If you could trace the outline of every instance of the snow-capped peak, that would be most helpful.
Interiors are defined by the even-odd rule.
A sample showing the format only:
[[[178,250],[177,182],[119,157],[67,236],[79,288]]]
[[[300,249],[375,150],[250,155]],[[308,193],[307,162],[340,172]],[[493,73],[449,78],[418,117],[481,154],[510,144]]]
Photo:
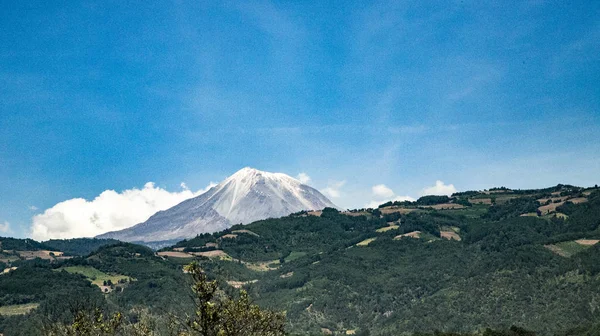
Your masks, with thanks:
[[[231,181],[239,181],[245,183],[255,183],[263,179],[268,179],[276,181],[287,181],[288,183],[301,184],[301,182],[294,178],[288,175],[281,173],[274,173],[263,171],[250,167],[246,167],[241,169],[226,179],[223,183]]]
[[[103,235],[106,238],[114,238],[131,241],[152,241],[187,238],[192,237],[200,233],[218,231],[239,223],[244,224],[263,219],[280,217],[303,210],[318,210],[328,207],[337,207],[318,191],[283,173],[274,173],[262,171],[248,167],[244,167],[205,193],[152,216],[145,222],[128,229]]]
[[[277,198],[283,200],[289,199],[290,195],[306,209],[311,210],[316,206],[303,195],[301,182],[283,173],[271,173],[248,167],[245,167],[235,173],[215,187],[216,190],[215,195],[220,195],[222,202],[214,208],[226,218],[237,217],[231,214],[235,211],[241,201],[253,194],[258,197],[268,196]],[[225,197],[221,196],[228,195]]]

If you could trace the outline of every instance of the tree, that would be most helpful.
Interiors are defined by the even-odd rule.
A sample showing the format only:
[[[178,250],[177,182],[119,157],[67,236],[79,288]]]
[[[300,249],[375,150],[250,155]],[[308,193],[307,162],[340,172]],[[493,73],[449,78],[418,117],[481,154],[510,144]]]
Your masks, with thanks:
[[[223,336],[274,336],[285,335],[284,325],[285,319],[283,314],[261,310],[257,305],[251,304],[248,294],[242,290],[239,299],[217,295],[217,281],[208,281],[206,276],[197,263],[193,263],[185,267],[187,272],[191,274],[194,281],[192,290],[195,295],[196,305],[195,317],[187,322],[188,330],[180,335]]]
[[[195,303],[195,310],[192,316],[187,318],[183,323],[177,323],[175,316],[170,326],[170,335],[185,336],[281,336],[285,335],[285,319],[284,314],[263,310],[250,302],[249,296],[245,291],[241,291],[238,299],[226,295],[218,290],[217,282],[208,280],[206,275],[195,262],[185,267],[186,272],[192,276],[193,283],[191,287]],[[122,313],[107,314],[101,308],[91,308],[84,306],[77,306],[72,311],[72,323],[59,323],[55,321],[47,321],[43,326],[43,334],[47,336],[80,336],[155,335],[155,331],[148,322],[129,323],[124,321]]]
[[[73,312],[73,321],[71,324],[49,323],[43,326],[43,334],[47,336],[104,336],[123,335],[123,318],[122,314],[118,312],[108,317],[105,316],[102,310],[98,308],[88,309],[81,307]]]

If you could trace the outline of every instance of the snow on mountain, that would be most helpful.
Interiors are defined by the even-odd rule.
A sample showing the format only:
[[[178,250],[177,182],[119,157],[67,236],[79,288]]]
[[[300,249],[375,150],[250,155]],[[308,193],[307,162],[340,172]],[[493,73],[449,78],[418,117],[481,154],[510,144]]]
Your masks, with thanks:
[[[237,223],[245,224],[262,219],[281,217],[303,210],[318,210],[328,207],[339,208],[318,191],[285,174],[266,172],[247,167],[240,170],[203,194],[183,202],[171,208],[157,213],[144,222],[127,229],[111,232],[98,236],[100,238],[113,238],[125,241],[140,241],[147,242],[182,239],[193,237],[200,233],[213,232],[225,229]]]

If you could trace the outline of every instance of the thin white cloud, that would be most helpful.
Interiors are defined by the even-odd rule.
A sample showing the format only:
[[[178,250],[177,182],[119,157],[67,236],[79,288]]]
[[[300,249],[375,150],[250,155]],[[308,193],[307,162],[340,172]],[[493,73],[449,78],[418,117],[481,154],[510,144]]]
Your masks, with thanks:
[[[311,177],[307,174],[303,172],[301,172],[295,177],[303,184],[307,184],[311,182]]]
[[[400,202],[407,201],[413,202],[417,200],[416,199],[410,196],[406,195],[404,196],[396,196],[392,201],[396,202],[396,201]]]
[[[340,189],[346,184],[345,180],[341,181],[331,181],[329,182],[327,187],[321,190],[322,193],[326,196],[332,198],[339,198],[341,195]]]
[[[447,195],[449,196],[457,191],[453,184],[447,184],[449,185],[444,184],[444,182],[440,180],[437,180],[434,186],[429,187],[425,188],[421,191],[421,195],[423,196],[428,195]]]
[[[216,185],[213,181],[205,188],[193,193],[182,184],[182,190],[178,192],[171,192],[155,186],[153,182],[147,182],[142,189],[133,188],[119,192],[112,190],[106,190],[91,201],[80,198],[70,199],[59,203],[32,218],[31,237],[37,240],[44,240],[55,238],[91,237],[110,231],[125,229],[146,220],[157,211],[165,210],[185,200],[199,195]]]
[[[401,196],[395,195],[395,192],[384,184],[379,184],[372,187],[372,195],[373,199],[365,205],[365,208],[376,208],[380,205],[389,201],[415,201],[414,197],[406,196]]]
[[[378,200],[390,198],[394,196],[394,194],[393,190],[387,187],[387,186],[383,184],[379,184],[372,187],[372,193],[373,197]]]
[[[217,183],[212,181],[203,189],[201,189],[194,193],[194,197],[197,196],[198,196],[206,192],[217,185],[219,184]],[[183,183],[184,185],[186,184],[184,183]],[[187,186],[186,187],[187,189]]]
[[[10,227],[10,223],[6,221],[3,222],[5,223],[0,223],[0,233],[8,233],[12,232],[11,228]]]
[[[378,208],[379,205],[384,203],[386,202],[376,201],[371,201],[365,205],[364,208],[370,208],[374,209]]]
[[[28,208],[29,210],[34,211],[38,210],[38,209],[37,207],[33,205],[29,205]]]

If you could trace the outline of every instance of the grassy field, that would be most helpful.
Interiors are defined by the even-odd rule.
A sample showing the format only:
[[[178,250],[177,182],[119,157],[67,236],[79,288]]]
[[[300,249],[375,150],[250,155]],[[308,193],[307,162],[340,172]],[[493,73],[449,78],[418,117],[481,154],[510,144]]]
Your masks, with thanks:
[[[292,251],[285,259],[286,262],[290,262],[302,257],[306,255],[308,253],[304,252],[302,252]]]
[[[461,209],[456,209],[440,210],[446,213],[459,215],[463,215],[470,218],[478,218],[484,214],[489,209],[489,205],[481,204],[474,204],[470,207],[469,207]]]
[[[26,304],[13,305],[5,306],[0,306],[0,315],[4,315],[8,316],[13,315],[23,315],[38,307],[40,305],[37,303],[30,303]]]
[[[255,271],[262,272],[274,270],[279,268],[280,264],[280,260],[273,260],[269,261],[252,263],[244,263],[245,266],[249,269]]]
[[[426,241],[434,241],[439,240],[442,238],[433,235],[429,233],[425,232],[423,232],[420,234],[420,238]]]
[[[367,239],[356,244],[356,246],[366,246],[370,244],[372,242],[378,238],[370,238],[368,239]]]
[[[104,281],[110,280],[113,284],[117,284],[121,279],[125,280],[129,280],[130,278],[126,276],[122,275],[110,275],[98,270],[93,267],[87,266],[71,266],[58,269],[59,270],[65,270],[66,272],[79,274],[83,275],[87,278],[94,284],[98,286],[103,285]]]
[[[380,233],[389,231],[390,230],[397,229],[400,227],[397,225],[389,225],[391,226],[384,227],[376,230],[376,232]]]
[[[581,245],[574,241],[565,241],[567,242],[562,242],[555,244],[557,246],[567,254],[570,256],[583,251],[589,248],[591,246]]]

